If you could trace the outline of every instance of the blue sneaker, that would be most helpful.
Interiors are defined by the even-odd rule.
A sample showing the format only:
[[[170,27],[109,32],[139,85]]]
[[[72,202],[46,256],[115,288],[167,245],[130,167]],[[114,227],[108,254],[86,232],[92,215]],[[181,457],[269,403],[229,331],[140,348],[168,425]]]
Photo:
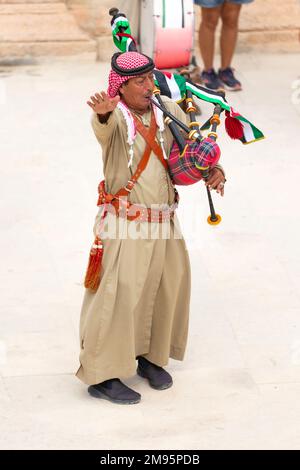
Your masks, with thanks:
[[[200,74],[202,84],[207,88],[214,90],[217,90],[222,89],[222,84],[219,79],[218,76],[213,68],[210,69],[202,71],[201,76]]]
[[[218,76],[220,80],[224,85],[224,88],[231,91],[238,91],[242,89],[242,86],[240,82],[236,79],[234,75],[232,67],[228,67],[224,69],[219,69]]]

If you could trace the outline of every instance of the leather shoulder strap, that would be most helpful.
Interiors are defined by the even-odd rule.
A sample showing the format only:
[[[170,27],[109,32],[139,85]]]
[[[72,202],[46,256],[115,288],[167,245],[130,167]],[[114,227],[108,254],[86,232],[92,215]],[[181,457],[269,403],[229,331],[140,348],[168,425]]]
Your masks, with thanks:
[[[126,186],[122,187],[116,194],[115,197],[120,196],[128,196],[136,182],[142,173],[145,169],[148,163],[152,149],[147,140],[146,142],[146,147],[143,155],[137,166],[137,168],[135,172],[131,178],[128,182]],[[149,140],[154,140],[155,138],[157,125],[153,114],[152,112],[150,128],[149,130],[145,129],[149,137]]]
[[[165,159],[164,159],[162,150],[160,146],[156,141],[155,138],[156,134],[156,130],[153,136],[147,129],[137,117],[133,115],[133,116],[137,131],[141,134],[147,143],[151,148],[160,161],[167,170],[168,166],[168,165]],[[151,115],[151,124],[153,119],[155,123],[155,128],[156,126],[157,128],[154,113],[152,110]]]

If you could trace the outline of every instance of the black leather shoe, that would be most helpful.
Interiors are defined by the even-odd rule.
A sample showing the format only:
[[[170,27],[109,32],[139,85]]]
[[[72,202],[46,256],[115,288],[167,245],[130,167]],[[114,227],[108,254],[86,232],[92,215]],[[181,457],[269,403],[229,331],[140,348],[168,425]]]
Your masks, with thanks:
[[[137,374],[142,377],[148,380],[151,387],[158,390],[163,390],[169,388],[173,385],[173,381],[171,375],[161,367],[154,364],[149,361],[140,355],[137,359],[138,359],[138,363]]]
[[[135,404],[141,402],[141,395],[125,385],[119,379],[115,378],[116,379],[110,379],[106,381],[88,387],[88,391],[93,397],[106,399],[114,403],[121,404]]]

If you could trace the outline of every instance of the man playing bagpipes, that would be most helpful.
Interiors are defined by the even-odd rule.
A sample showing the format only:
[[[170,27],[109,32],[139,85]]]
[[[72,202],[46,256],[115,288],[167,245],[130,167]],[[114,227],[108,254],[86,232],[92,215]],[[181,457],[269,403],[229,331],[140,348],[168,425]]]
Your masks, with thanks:
[[[88,102],[93,111],[92,124],[95,135],[102,148],[105,181],[99,184],[99,212],[94,225],[95,242],[91,250],[90,259],[85,281],[86,290],[81,313],[80,330],[81,343],[80,364],[77,377],[90,386],[89,391],[92,395],[102,397],[118,403],[138,403],[141,395],[128,387],[120,380],[135,375],[137,358],[139,375],[147,379],[153,388],[161,390],[172,386],[172,378],[163,368],[170,358],[183,360],[187,341],[190,297],[190,266],[186,246],[176,222],[175,212],[178,202],[178,196],[169,173],[167,160],[174,142],[171,132],[164,125],[158,109],[150,101],[154,87],[153,69],[155,65],[151,59],[137,52],[128,52],[113,55],[107,93],[95,93]],[[221,169],[213,168],[208,181],[211,187],[223,193],[224,175]],[[186,116],[176,103],[167,98],[162,98],[166,108],[180,120],[186,121]],[[103,237],[104,225],[118,227],[112,237]],[[216,143],[210,143],[210,151],[218,153],[218,147]],[[155,233],[155,238],[149,235],[152,229]],[[129,237],[138,231],[139,237]],[[162,233],[165,226],[168,233]]]
[[[75,375],[89,386],[88,390],[91,395],[107,399],[115,403],[130,404],[140,402],[140,394],[126,386],[121,380],[135,374],[138,359],[137,374],[148,380],[151,387],[158,390],[166,389],[173,385],[172,377],[164,368],[170,358],[183,361],[187,342],[191,283],[189,256],[175,214],[179,199],[174,184],[192,184],[205,177],[209,199],[211,188],[223,195],[225,178],[223,169],[218,163],[220,150],[215,141],[220,112],[228,106],[221,95],[217,95],[214,113],[209,123],[212,127],[209,137],[203,139],[193,118],[189,124],[187,116],[176,103],[166,96],[160,96],[155,88],[152,59],[135,51],[128,51],[112,56],[108,90],[93,94],[88,102],[93,111],[92,126],[96,137],[102,148],[103,165],[105,180],[99,184],[98,212],[94,226],[95,241],[91,249],[85,280],[86,289],[80,318],[80,367]],[[188,95],[187,102],[190,118],[194,115],[192,100]],[[174,126],[175,120],[187,134],[181,134]],[[155,69],[156,86],[158,73]]]

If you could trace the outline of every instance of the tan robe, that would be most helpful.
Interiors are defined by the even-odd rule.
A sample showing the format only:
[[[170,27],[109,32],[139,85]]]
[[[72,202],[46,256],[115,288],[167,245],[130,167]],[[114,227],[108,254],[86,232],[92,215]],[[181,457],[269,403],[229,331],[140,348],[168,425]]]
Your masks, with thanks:
[[[187,342],[190,298],[190,264],[185,242],[177,225],[177,218],[167,224],[170,230],[170,238],[161,235],[163,224],[129,222],[125,219],[109,214],[105,220],[118,228],[117,238],[105,238],[100,287],[95,293],[86,288],[82,307],[80,323],[80,366],[76,374],[85,384],[95,384],[111,378],[128,378],[136,373],[136,356],[142,355],[157,365],[166,366],[170,357],[177,360],[183,360]],[[127,129],[124,119],[119,109],[115,109],[106,124],[101,124],[94,113],[92,117],[92,126],[97,139],[102,147],[102,153],[107,192],[115,193],[125,185],[135,170],[145,148],[145,140],[138,133],[134,145],[134,155],[132,167],[128,169],[128,156]],[[174,190],[169,175],[153,151],[147,166],[132,191],[129,201],[146,205],[159,204],[163,207],[174,202]],[[143,234],[153,226],[159,226],[160,238],[124,238],[132,223]],[[165,104],[172,113],[184,122],[187,118],[178,105],[165,97]],[[164,133],[166,154],[169,154],[173,139],[168,128]],[[94,234],[99,232],[100,211],[95,220]],[[150,126],[150,112],[143,115],[144,124]]]

